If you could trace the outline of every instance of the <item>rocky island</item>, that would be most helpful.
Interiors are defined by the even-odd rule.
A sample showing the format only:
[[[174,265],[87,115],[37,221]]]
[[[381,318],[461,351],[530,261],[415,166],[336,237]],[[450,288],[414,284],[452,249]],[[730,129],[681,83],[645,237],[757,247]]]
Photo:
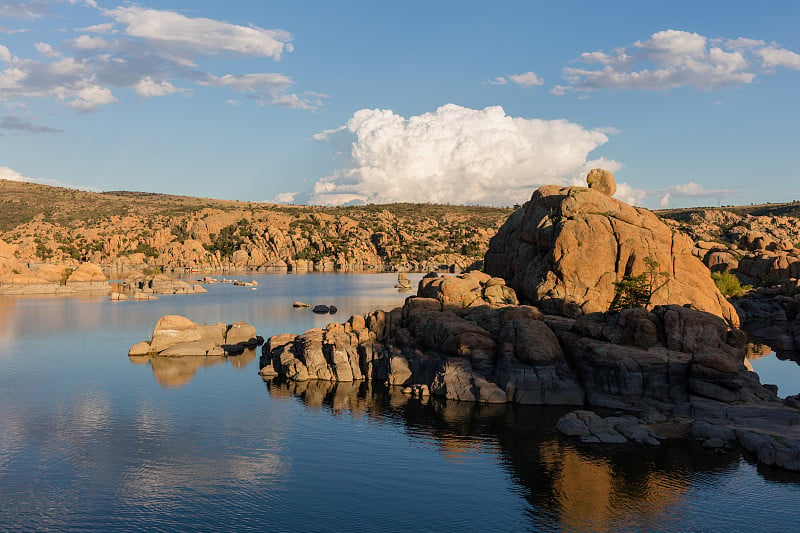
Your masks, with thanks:
[[[264,345],[260,373],[266,380],[277,376],[294,381],[321,380],[336,382],[375,380],[404,387],[407,394],[476,402],[574,406],[580,409],[561,418],[557,426],[562,433],[587,442],[656,445],[666,437],[695,438],[712,450],[738,446],[754,454],[762,463],[800,471],[800,403],[794,398],[779,399],[776,387],[765,385],[743,364],[747,335],[741,329],[737,311],[720,292],[690,239],[645,209],[632,207],[610,197],[614,186],[611,173],[590,174],[589,188],[544,186],[534,192],[530,201],[513,213],[491,241],[485,260],[485,272],[472,271],[458,276],[427,275],[403,307],[386,312],[380,310],[298,335],[273,335]],[[633,280],[649,281],[646,305],[619,309],[620,287]]]

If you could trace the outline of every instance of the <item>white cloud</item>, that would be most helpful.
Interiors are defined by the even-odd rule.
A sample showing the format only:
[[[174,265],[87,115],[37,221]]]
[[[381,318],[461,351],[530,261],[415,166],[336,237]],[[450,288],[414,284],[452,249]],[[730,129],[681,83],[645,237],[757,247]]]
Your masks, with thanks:
[[[43,42],[36,42],[35,45],[36,50],[41,54],[46,57],[50,57],[52,58],[61,56],[59,52],[53,48],[53,46],[47,43]]]
[[[114,23],[103,23],[89,26],[82,28],[80,28],[76,31],[91,33],[101,33],[103,34],[116,33],[116,30],[114,28]]]
[[[677,198],[697,200],[700,199],[713,199],[719,202],[723,198],[735,195],[736,191],[728,189],[709,189],[695,182],[687,182],[689,183],[679,184],[668,187],[666,191],[655,191],[654,194],[661,195],[660,204],[661,208],[668,208],[672,200]]]
[[[544,81],[540,78],[533,72],[526,72],[526,73],[515,75],[510,75],[509,78],[511,81],[521,86],[526,87],[539,86],[544,84]]]
[[[177,92],[181,92],[183,91],[166,81],[158,81],[148,76],[139,80],[134,87],[135,90],[140,96],[147,97],[169,95]]]
[[[683,196],[695,196],[708,194],[705,188],[698,184],[693,182],[688,182],[690,183],[676,185],[671,187],[671,190],[676,194]]]
[[[774,67],[784,67],[796,70],[800,70],[800,55],[787,49],[771,47],[765,47],[758,50],[758,54],[762,58],[764,66],[771,68]]]
[[[647,191],[635,188],[625,182],[617,183],[617,189],[614,195],[614,197],[622,201],[631,205],[637,206],[641,205],[648,195]]]
[[[66,0],[69,4],[74,5],[83,5],[94,8],[98,8],[98,6],[95,0]]]
[[[74,99],[67,104],[79,111],[86,112],[95,110],[96,106],[106,105],[117,101],[108,88],[93,85],[89,85],[79,90],[74,96]]]
[[[280,73],[253,73],[255,74],[227,75],[219,77],[209,75],[202,81],[197,82],[203,85],[226,87],[248,95],[260,105],[271,105],[299,109],[316,109],[322,105],[322,100],[328,96],[318,93],[308,92],[301,95],[285,92],[292,83],[292,79]]]
[[[286,193],[281,193],[276,196],[272,201],[274,203],[288,204],[293,202],[295,198],[299,193],[297,192],[284,192]]]
[[[507,81],[505,77],[499,76],[492,79],[487,80],[487,83],[491,85],[497,85],[502,86],[507,84]]]
[[[800,69],[800,55],[776,45],[766,46],[763,41],[745,38],[729,39],[712,39],[699,34],[669,29],[655,33],[647,39],[609,52],[597,51],[584,53],[579,57],[586,65],[599,65],[599,68],[583,68],[567,67],[562,71],[567,84],[553,86],[551,93],[562,96],[569,91],[587,92],[604,89],[630,90],[634,89],[665,90],[681,87],[694,87],[706,90],[751,83],[759,71],[766,71],[777,66]]]
[[[0,33],[11,34],[21,33],[25,33],[30,31],[29,29],[19,28],[14,28],[14,29],[4,26],[0,25]]]
[[[728,196],[734,193],[734,191],[727,189],[707,189],[701,185],[694,182],[687,182],[689,183],[675,185],[670,187],[669,191],[673,196],[682,197],[699,197],[722,196]]]
[[[191,18],[175,12],[141,8],[135,4],[108,10],[98,9],[101,16],[110,17],[114,21],[83,28],[85,33],[64,41],[63,48],[75,57],[64,57],[48,43],[36,43],[37,49],[42,56],[58,60],[52,61],[13,58],[7,49],[0,44],[0,61],[12,63],[12,67],[0,72],[0,100],[53,97],[80,111],[86,111],[117,101],[110,91],[114,87],[128,88],[145,97],[161,96],[181,92],[190,94],[192,89],[180,89],[179,85],[193,84],[222,87],[244,94],[257,104],[304,109],[317,109],[327,96],[309,91],[293,93],[288,90],[294,83],[288,75],[276,73],[215,74],[203,71],[200,60],[215,55],[215,63],[243,56],[254,56],[278,60],[284,52],[292,52],[291,34],[282,30],[269,30],[254,26],[247,27],[205,18]],[[15,3],[0,1],[0,16],[4,5],[21,16],[27,12]],[[97,7],[93,0],[60,0],[69,4]],[[112,40],[92,34],[98,33],[119,35]]]
[[[0,99],[53,97],[81,111],[87,111],[94,107],[115,101],[109,90],[94,83],[91,68],[84,61],[71,58],[64,58],[51,63],[15,59],[11,67],[0,72]]]
[[[345,126],[316,135],[316,140],[327,140],[340,135],[354,137],[351,153],[352,165],[321,179],[315,185],[311,203],[338,204],[354,201],[381,203],[400,201],[508,205],[525,201],[537,186],[548,183],[565,185],[585,168],[588,154],[609,140],[604,134],[564,120],[546,120],[511,117],[499,106],[478,110],[448,104],[432,112],[406,119],[389,110],[363,109],[355,113]]]
[[[106,49],[110,47],[111,43],[103,38],[86,35],[82,35],[72,40],[68,43],[74,48],[81,50],[95,50]]]
[[[0,17],[10,18],[31,19],[38,19],[48,14],[46,2],[39,0],[26,1],[12,0],[2,0],[0,3]]]
[[[596,128],[596,130],[609,136],[615,136],[620,134],[623,132],[620,129],[612,126],[605,126],[607,127]]]
[[[15,170],[9,167],[4,166],[0,166],[0,179],[12,181],[35,181],[32,179],[24,176]]]
[[[282,30],[270,30],[252,26],[248,27],[231,24],[207,18],[191,18],[175,12],[141,8],[137,6],[115,8],[106,12],[125,27],[125,32],[129,35],[152,41],[176,43],[206,53],[215,53],[223,51],[252,56],[265,56],[278,60],[292,37],[290,33]]]
[[[291,79],[282,74],[274,73],[255,73],[253,74],[231,75],[226,75],[219,77],[209,75],[205,80],[199,83],[204,85],[221,86],[228,87],[241,92],[258,92],[272,89],[278,87],[286,87],[292,84]]]
[[[758,40],[740,37],[735,39],[727,40],[724,46],[728,49],[732,49],[753,48],[764,46],[765,42],[762,40]]]

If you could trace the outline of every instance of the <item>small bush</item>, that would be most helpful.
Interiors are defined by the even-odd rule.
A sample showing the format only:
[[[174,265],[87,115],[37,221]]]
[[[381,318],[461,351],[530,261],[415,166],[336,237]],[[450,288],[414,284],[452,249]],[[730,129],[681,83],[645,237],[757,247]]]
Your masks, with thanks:
[[[729,297],[741,297],[743,293],[751,289],[753,287],[749,285],[742,286],[738,278],[733,274],[729,272],[717,272],[712,273],[712,277],[717,287],[724,296]]]
[[[632,308],[648,308],[654,292],[665,285],[669,279],[669,273],[659,270],[659,264],[654,258],[647,256],[644,260],[647,271],[635,276],[631,275],[623,276],[622,281],[614,282],[615,290],[615,297],[608,310],[615,311]]]
[[[65,268],[62,272],[60,281],[60,285],[66,285],[69,278],[74,271],[74,269],[70,268]]]

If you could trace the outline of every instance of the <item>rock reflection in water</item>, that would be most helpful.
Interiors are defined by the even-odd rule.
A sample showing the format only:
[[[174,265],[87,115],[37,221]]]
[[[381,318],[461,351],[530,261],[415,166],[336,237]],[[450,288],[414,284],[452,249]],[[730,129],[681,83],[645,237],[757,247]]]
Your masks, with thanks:
[[[243,369],[256,358],[256,349],[249,349],[237,356],[184,356],[180,357],[142,356],[128,356],[131,363],[139,365],[150,365],[156,380],[163,388],[181,388],[190,382],[200,368],[205,368],[230,363],[234,368]]]
[[[288,382],[275,379],[266,383],[272,397],[298,398],[309,408],[330,410],[335,413],[347,412],[356,417],[369,417],[379,421],[385,418],[401,421],[411,435],[432,439],[444,457],[454,461],[479,449],[496,453],[535,510],[531,513],[532,527],[554,527],[577,531],[610,531],[622,529],[663,529],[665,525],[680,522],[682,506],[699,471],[710,476],[726,471],[739,460],[738,454],[716,455],[703,451],[686,441],[669,441],[657,448],[647,449],[624,446],[616,448],[584,446],[559,438],[553,430],[557,420],[567,409],[506,404],[484,405],[465,402],[444,402],[434,398],[424,403],[401,393],[399,387],[388,387],[364,382],[336,383],[322,381]]]

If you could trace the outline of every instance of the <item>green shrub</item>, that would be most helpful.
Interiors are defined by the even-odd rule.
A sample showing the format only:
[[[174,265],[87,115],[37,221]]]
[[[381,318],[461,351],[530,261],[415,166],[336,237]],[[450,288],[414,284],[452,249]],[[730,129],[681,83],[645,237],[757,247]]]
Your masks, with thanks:
[[[743,293],[753,288],[749,285],[742,286],[738,278],[733,274],[729,272],[712,272],[712,277],[717,287],[724,296],[729,297],[739,297],[743,295]]]
[[[653,293],[664,285],[669,279],[668,273],[659,270],[659,263],[651,257],[644,258],[647,270],[637,276],[629,275],[623,276],[622,281],[614,282],[615,290],[615,297],[610,307],[611,312],[631,308],[647,308],[650,304]]]
[[[74,271],[74,269],[70,268],[65,268],[62,272],[61,276],[60,285],[66,285],[67,281],[70,276]]]

